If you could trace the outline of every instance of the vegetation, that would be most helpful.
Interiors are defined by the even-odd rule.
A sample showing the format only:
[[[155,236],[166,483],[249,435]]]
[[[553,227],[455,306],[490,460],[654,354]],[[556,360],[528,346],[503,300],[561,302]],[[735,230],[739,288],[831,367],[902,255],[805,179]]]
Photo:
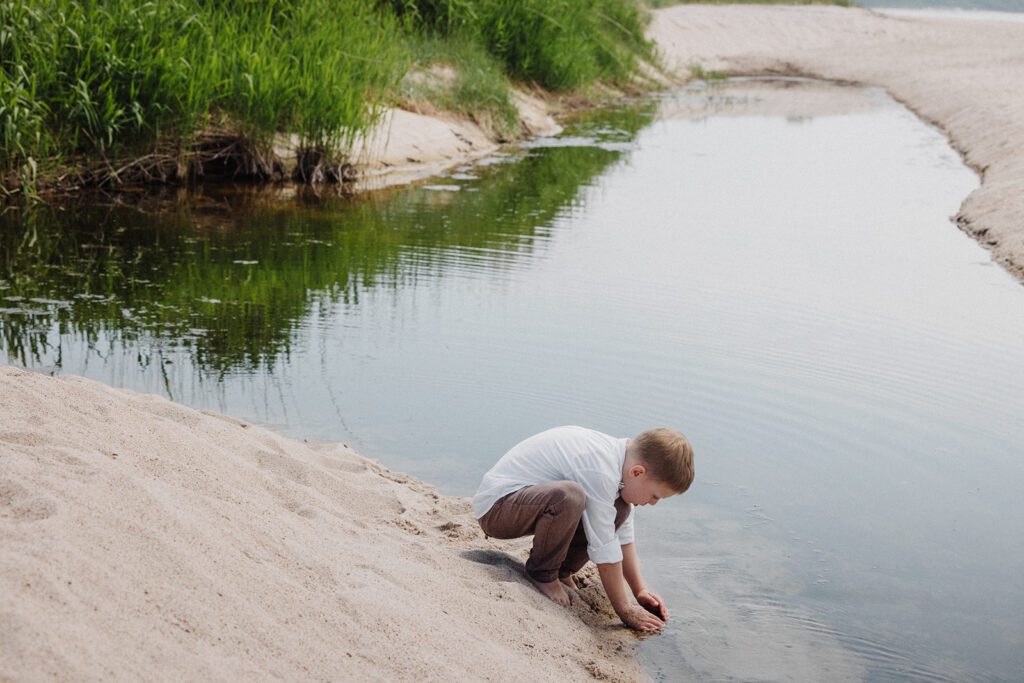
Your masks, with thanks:
[[[635,75],[638,59],[650,58],[652,47],[644,37],[645,17],[639,3],[621,0],[385,0],[404,21],[407,27],[415,31],[425,31],[444,36],[460,36],[481,44],[504,65],[508,74],[515,78],[536,83],[549,90],[570,90],[598,81],[624,81]]]
[[[728,78],[728,72],[717,70],[706,70],[698,63],[689,64],[689,69],[692,76],[696,79],[706,81],[719,81]]]
[[[67,167],[81,170],[65,182],[117,182],[128,177],[161,180],[188,178],[218,172],[264,179],[279,173],[272,154],[274,136],[285,132],[299,135],[301,177],[324,177],[324,163],[376,122],[385,104],[420,95],[404,76],[441,65],[457,72],[453,86],[427,92],[437,105],[465,112],[485,112],[497,129],[508,129],[514,120],[508,78],[559,90],[577,89],[601,81],[627,81],[652,53],[643,36],[644,17],[636,0],[201,0],[0,0],[0,186],[7,191],[29,187],[39,177],[52,179]]]
[[[0,125],[3,131],[3,167],[21,176],[40,171],[40,165],[102,159],[115,178],[118,172],[111,160],[147,152],[176,166],[198,135],[225,128],[259,151],[268,152],[273,135],[282,129],[298,133],[305,148],[333,148],[373,124],[388,91],[399,79],[405,58],[397,42],[398,26],[366,3],[323,0],[248,2],[244,0],[169,0],[155,3],[138,0],[44,0],[32,2],[0,2],[0,46],[3,68],[0,72]]]
[[[515,132],[518,122],[518,112],[513,101],[511,89],[502,64],[479,43],[464,37],[446,37],[413,33],[408,38],[416,66],[402,81],[398,99],[402,105],[413,109],[438,108],[468,116],[498,138],[509,138]]]

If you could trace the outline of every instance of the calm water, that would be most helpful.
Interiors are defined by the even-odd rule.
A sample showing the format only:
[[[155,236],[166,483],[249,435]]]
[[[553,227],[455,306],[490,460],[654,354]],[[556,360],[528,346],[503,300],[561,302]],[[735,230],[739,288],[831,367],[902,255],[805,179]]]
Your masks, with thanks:
[[[939,135],[879,92],[789,81],[783,90],[739,80],[710,90],[694,87],[654,102],[584,119],[559,139],[542,141],[417,187],[362,198],[270,197],[261,193],[206,194],[186,202],[147,196],[131,206],[94,204],[5,216],[0,236],[0,360],[57,373],[79,374],[261,422],[297,436],[343,441],[454,494],[470,495],[483,472],[513,442],[549,426],[575,422],[625,436],[660,423],[682,428],[697,445],[699,478],[689,493],[638,514],[638,542],[649,579],[674,609],[665,636],[644,640],[642,653],[655,677],[756,680],[1020,680],[1024,664],[1024,420],[1024,290],[947,219],[978,182]]]
[[[901,8],[924,9],[930,10],[935,9],[945,9],[1011,12],[1024,12],[1024,0],[856,0],[859,5],[869,8]]]

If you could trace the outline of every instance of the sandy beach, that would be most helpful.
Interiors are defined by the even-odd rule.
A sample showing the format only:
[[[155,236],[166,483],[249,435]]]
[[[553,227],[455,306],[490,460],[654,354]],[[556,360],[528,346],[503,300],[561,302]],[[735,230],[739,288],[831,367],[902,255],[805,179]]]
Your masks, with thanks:
[[[310,445],[223,416],[202,413],[155,396],[136,394],[77,377],[55,378],[0,366],[0,658],[0,680],[369,680],[392,681],[513,680],[528,672],[531,680],[636,680],[640,675],[632,656],[636,639],[617,622],[593,577],[569,611],[556,607],[525,581],[519,567],[525,545],[486,540],[471,516],[469,501],[441,496],[430,486],[391,471],[341,445]]]
[[[648,33],[656,42],[669,66],[684,74],[695,64],[707,71],[722,70],[734,75],[781,75],[806,76],[882,87],[923,119],[939,127],[982,179],[981,187],[966,198],[954,220],[961,228],[991,250],[994,259],[1019,278],[1024,279],[1024,23],[888,16],[864,10],[829,7],[743,6],[696,6],[675,6],[656,12]]]

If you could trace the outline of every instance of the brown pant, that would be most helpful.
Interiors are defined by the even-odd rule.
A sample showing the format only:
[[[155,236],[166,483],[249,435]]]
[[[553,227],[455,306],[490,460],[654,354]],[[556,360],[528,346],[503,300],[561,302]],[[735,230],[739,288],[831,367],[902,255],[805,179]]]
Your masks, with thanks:
[[[556,481],[526,487],[500,498],[479,521],[482,529],[487,536],[502,539],[511,539],[534,534],[533,546],[526,564],[526,572],[537,581],[547,582],[566,577],[581,569],[587,563],[587,540],[581,518],[586,502],[584,490],[578,483],[570,481]],[[629,514],[630,506],[619,497],[614,502],[616,510],[615,529],[619,528]]]

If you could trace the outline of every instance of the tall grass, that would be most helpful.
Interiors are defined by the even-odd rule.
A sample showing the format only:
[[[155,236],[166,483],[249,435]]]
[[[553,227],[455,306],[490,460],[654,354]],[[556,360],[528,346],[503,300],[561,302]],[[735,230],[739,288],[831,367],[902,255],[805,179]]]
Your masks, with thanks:
[[[245,0],[40,0],[29,3],[0,1],[0,128],[3,132],[2,166],[7,173],[20,172],[28,159],[60,163],[81,154],[108,158],[168,139],[186,143],[197,131],[209,126],[227,126],[266,147],[277,131],[296,132],[309,147],[333,147],[372,126],[387,95],[402,75],[408,58],[400,43],[397,20],[379,12],[371,0],[263,0],[251,3]]]
[[[468,116],[498,138],[511,137],[518,124],[518,112],[514,103],[509,81],[504,72],[504,65],[490,54],[481,43],[461,36],[442,36],[434,33],[422,34],[416,31],[406,38],[417,67],[403,79],[398,97],[399,103],[417,108],[424,104]]]
[[[254,154],[270,155],[275,133],[298,133],[301,148],[325,159],[374,125],[385,104],[400,99],[402,78],[413,63],[453,63],[460,75],[454,90],[436,94],[440,105],[467,112],[480,107],[502,128],[514,118],[507,78],[525,80],[556,90],[579,88],[597,80],[623,81],[633,76],[638,60],[652,56],[643,35],[644,18],[637,0],[31,0],[0,0],[0,189],[24,186],[38,173],[97,163],[115,175],[121,161],[157,156],[179,176],[189,170],[184,161],[197,150],[196,139],[213,131],[218,143],[236,134]]]
[[[636,73],[638,61],[652,58],[652,45],[644,38],[645,14],[638,0],[383,0],[414,29],[432,31],[446,36],[461,35],[480,43],[505,66],[506,72],[514,78],[530,81],[552,90],[573,90],[597,81],[624,82]]]

